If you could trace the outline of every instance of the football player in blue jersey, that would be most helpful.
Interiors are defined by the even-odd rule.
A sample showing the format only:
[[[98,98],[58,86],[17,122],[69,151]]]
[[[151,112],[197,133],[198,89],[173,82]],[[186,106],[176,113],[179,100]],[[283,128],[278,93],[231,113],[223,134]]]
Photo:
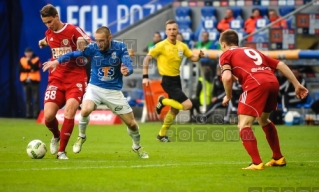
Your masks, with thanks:
[[[99,105],[103,103],[123,120],[127,127],[128,134],[132,137],[133,143],[132,149],[142,158],[147,158],[149,157],[146,151],[140,146],[140,138],[139,127],[134,117],[132,110],[122,92],[121,91],[123,84],[122,76],[128,76],[133,73],[132,61],[127,50],[126,45],[122,42],[112,40],[111,30],[107,27],[99,27],[95,33],[95,41],[87,45],[84,49],[78,48],[80,51],[69,52],[56,60],[45,63],[43,67],[43,71],[53,68],[52,72],[59,63],[65,62],[72,58],[77,58],[79,64],[83,65],[83,61],[88,57],[92,57],[91,66],[91,75],[89,83],[84,96],[81,108],[81,113],[79,123],[79,136],[73,147],[73,152],[78,153],[81,151],[82,145],[86,140],[86,129],[89,122],[90,113]]]

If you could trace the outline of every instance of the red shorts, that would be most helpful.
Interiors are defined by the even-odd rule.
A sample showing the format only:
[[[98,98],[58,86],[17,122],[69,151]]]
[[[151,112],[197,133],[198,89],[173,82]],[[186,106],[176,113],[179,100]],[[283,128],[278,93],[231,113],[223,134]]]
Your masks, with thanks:
[[[261,116],[263,112],[268,113],[269,113],[277,108],[277,98],[279,91],[279,83],[277,82],[273,82],[269,83],[265,83],[257,87],[250,90],[247,90],[242,93],[239,100],[238,109],[238,114],[241,115],[249,115],[255,117],[259,117]]]
[[[76,81],[73,83],[67,83],[59,81],[60,80],[53,79],[48,82],[48,85],[45,94],[44,99],[44,103],[51,102],[55,103],[61,108],[63,107],[68,99],[72,98],[76,99],[79,103],[79,105],[82,101],[83,96],[85,92],[87,84],[87,82],[83,80]]]

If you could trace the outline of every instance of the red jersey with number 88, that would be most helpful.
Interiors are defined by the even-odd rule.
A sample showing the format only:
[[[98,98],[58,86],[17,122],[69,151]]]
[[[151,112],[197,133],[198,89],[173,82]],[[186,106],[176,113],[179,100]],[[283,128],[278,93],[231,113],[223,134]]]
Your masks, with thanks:
[[[57,31],[53,31],[48,29],[45,34],[47,42],[51,49],[52,55],[51,60],[54,60],[65,54],[69,52],[76,51],[77,47],[77,38],[82,37],[89,41],[90,39],[81,28],[75,26],[70,24],[66,23],[61,30]],[[80,60],[71,59],[70,61],[63,63],[59,64],[54,72],[49,74],[49,81],[52,79],[57,79],[64,82],[74,82],[83,79],[87,78],[85,66],[84,62]]]
[[[237,77],[239,82],[242,86],[243,90],[249,90],[258,86],[264,83],[274,82],[278,82],[278,81],[274,73],[279,62],[278,60],[271,58],[252,48],[242,47],[235,47],[237,48],[232,48],[224,52],[220,57],[220,66],[226,65],[230,65],[232,69],[232,74]]]

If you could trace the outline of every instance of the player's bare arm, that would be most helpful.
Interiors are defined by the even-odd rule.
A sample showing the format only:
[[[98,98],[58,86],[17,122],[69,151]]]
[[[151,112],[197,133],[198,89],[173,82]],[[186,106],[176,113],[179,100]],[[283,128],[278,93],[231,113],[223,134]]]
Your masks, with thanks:
[[[84,51],[85,47],[89,44],[89,41],[83,37],[79,37],[77,40],[77,50],[80,51]]]
[[[41,49],[44,47],[48,46],[48,44],[46,40],[46,38],[39,40],[39,43],[38,44]]]
[[[190,57],[189,58],[191,61],[196,62],[200,60],[200,58],[204,58],[205,56],[203,51],[201,49],[199,54],[194,54]]]
[[[280,70],[283,74],[293,85],[295,89],[296,96],[298,99],[302,99],[306,98],[308,94],[308,90],[303,86],[300,83],[296,78],[295,76],[286,64],[282,62],[279,62],[276,68],[276,69]]]
[[[50,68],[52,68],[52,71],[50,72],[54,72],[56,68],[59,64],[59,61],[57,60],[52,60],[54,61],[49,61],[44,63],[42,69],[44,73],[46,71]]]
[[[222,106],[227,106],[229,101],[230,101],[232,97],[232,93],[233,77],[231,70],[231,66],[226,64],[227,65],[224,65],[223,64],[221,73],[222,77],[222,81],[225,89],[226,95],[223,100],[222,104],[224,105]]]
[[[148,68],[149,64],[152,59],[152,56],[148,55],[144,58],[143,65],[143,79],[142,81],[143,85],[149,86],[147,85],[149,85],[148,72]]]

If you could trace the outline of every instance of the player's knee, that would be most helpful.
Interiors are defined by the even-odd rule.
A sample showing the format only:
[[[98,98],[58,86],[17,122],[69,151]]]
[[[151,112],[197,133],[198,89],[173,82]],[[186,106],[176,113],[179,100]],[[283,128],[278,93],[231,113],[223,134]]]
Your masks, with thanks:
[[[82,117],[86,117],[90,115],[91,112],[88,108],[84,109],[86,108],[82,108],[81,111],[81,115]]]
[[[46,122],[52,122],[50,121],[54,120],[55,116],[55,114],[49,111],[46,113],[44,113],[44,118]]]
[[[131,130],[133,130],[137,129],[138,126],[136,121],[134,120],[136,119],[131,119],[133,120],[129,120],[127,123],[126,121],[126,124]]]
[[[190,110],[191,109],[193,105],[192,106],[192,102],[187,102],[183,104],[183,109],[186,110]]]

